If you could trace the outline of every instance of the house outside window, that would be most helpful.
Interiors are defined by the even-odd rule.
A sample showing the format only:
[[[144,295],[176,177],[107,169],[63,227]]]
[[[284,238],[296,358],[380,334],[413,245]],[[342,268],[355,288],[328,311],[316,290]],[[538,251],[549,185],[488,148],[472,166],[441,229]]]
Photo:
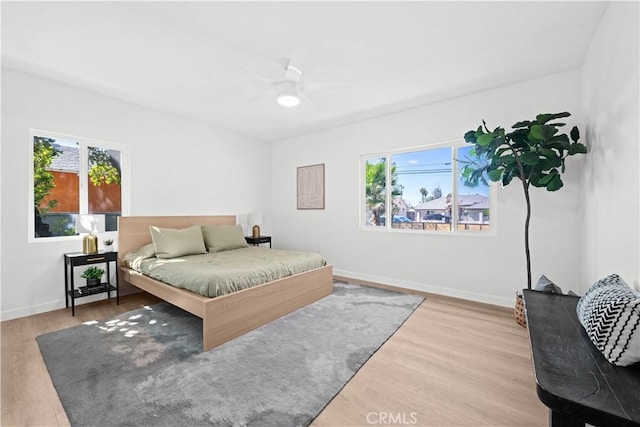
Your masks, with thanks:
[[[467,186],[459,177],[460,163],[474,158],[472,147],[462,141],[457,141],[452,143],[421,147],[412,149],[378,154],[362,157],[363,175],[362,226],[366,229],[399,230],[415,230],[421,232],[450,233],[487,232],[491,229],[492,198],[493,187],[489,185]],[[388,221],[387,216],[391,216],[392,220]]]
[[[33,166],[32,173],[30,221],[29,240],[33,241],[79,235],[76,229],[76,219],[79,214],[88,214],[95,215],[101,225],[101,232],[117,232],[117,218],[125,212],[125,198],[127,174],[123,173],[127,151],[123,146],[109,142],[92,140],[49,132],[32,130],[31,137]]]

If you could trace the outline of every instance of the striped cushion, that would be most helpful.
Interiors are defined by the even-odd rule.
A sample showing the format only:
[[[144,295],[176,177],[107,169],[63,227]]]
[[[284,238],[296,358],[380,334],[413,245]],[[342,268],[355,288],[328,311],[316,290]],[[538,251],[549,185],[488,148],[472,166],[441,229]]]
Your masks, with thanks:
[[[592,342],[602,353],[609,362],[617,366],[626,366],[640,361],[640,294],[634,291],[617,275],[611,275],[595,283],[581,298],[577,307],[577,315]]]
[[[592,294],[602,288],[615,285],[621,285],[627,287],[629,287],[620,276],[616,274],[612,274],[608,276],[595,282],[583,295],[578,302],[577,307],[577,316],[584,325],[583,319],[586,302],[590,301]]]

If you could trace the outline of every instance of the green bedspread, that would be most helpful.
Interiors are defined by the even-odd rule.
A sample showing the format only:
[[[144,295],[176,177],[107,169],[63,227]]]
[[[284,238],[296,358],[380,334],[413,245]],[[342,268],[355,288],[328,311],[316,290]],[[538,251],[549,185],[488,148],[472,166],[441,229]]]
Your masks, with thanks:
[[[150,258],[129,260],[128,264],[132,268],[148,276],[166,283],[209,297],[219,296],[324,266],[326,262],[321,256],[313,253],[279,250],[255,247],[251,247],[168,259],[159,259],[154,256]]]

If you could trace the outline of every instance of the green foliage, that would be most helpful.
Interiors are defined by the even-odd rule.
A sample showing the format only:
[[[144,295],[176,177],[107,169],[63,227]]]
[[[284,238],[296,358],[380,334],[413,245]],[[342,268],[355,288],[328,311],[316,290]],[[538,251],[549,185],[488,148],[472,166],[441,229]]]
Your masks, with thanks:
[[[106,246],[112,245],[114,242],[114,240],[110,238],[108,238],[103,240],[103,244]]]
[[[89,167],[89,178],[94,186],[99,186],[103,184],[120,184],[120,173],[113,163],[111,156],[108,150],[94,147],[89,147],[88,153]]]
[[[440,187],[435,187],[432,192],[433,199],[437,199],[442,197],[442,191]]]
[[[54,176],[49,169],[55,157],[62,152],[53,146],[55,140],[51,138],[46,138],[35,136],[34,139],[33,156],[34,178],[34,206],[39,209],[40,214],[44,214],[48,210],[57,206],[57,200],[49,200],[46,207],[39,206],[55,187]]]
[[[82,278],[91,279],[101,279],[103,275],[106,271],[96,266],[91,266],[84,271],[81,276]]]
[[[372,211],[374,225],[380,225],[380,216],[385,212],[386,198],[386,161],[380,161],[375,163],[366,162],[366,167],[365,176],[366,186],[365,190],[367,207]],[[401,194],[400,190],[397,183],[397,169],[395,164],[391,166],[391,180],[392,196],[397,196]]]
[[[427,188],[422,187],[421,189],[420,187],[421,200],[423,203],[427,201],[428,190],[425,189]]]
[[[50,227],[52,236],[71,236],[79,234],[74,226],[69,224],[68,220],[64,218],[57,218]]]
[[[442,192],[441,188],[438,186],[432,190],[431,195],[427,195],[430,193],[424,187],[419,190],[421,194],[421,202],[423,203],[431,201],[442,197]]]
[[[507,134],[501,126],[490,132],[485,123],[476,130],[469,130],[464,137],[466,141],[474,145],[470,158],[461,161],[464,165],[460,173],[466,185],[474,186],[481,182],[487,184],[488,180],[508,185],[514,178],[518,178],[527,186],[543,187],[550,191],[556,191],[564,186],[560,175],[565,171],[565,160],[568,156],[587,153],[586,146],[578,142],[580,135],[576,126],[571,130],[570,137],[565,134],[558,134],[558,129],[565,123],[550,123],[551,120],[571,116],[566,112],[554,114],[539,114],[534,121],[523,121],[512,125],[513,131]]]
[[[544,188],[548,191],[557,191],[564,186],[561,176],[565,171],[565,161],[568,156],[587,153],[587,147],[579,142],[580,134],[577,127],[573,127],[569,134],[559,133],[559,128],[566,124],[551,121],[571,116],[568,112],[539,114],[535,120],[517,122],[512,127],[513,131],[506,133],[504,128],[498,127],[491,132],[484,121],[476,130],[470,130],[463,136],[466,142],[474,144],[467,159],[459,161],[464,165],[461,169],[461,176],[467,186],[476,186],[481,182],[485,184],[489,181],[500,182],[505,186],[510,184],[515,177],[521,181],[527,206],[527,215],[525,223],[525,249],[528,279],[528,288],[531,289],[531,272],[529,246],[529,227],[531,208],[529,193],[530,186]]]

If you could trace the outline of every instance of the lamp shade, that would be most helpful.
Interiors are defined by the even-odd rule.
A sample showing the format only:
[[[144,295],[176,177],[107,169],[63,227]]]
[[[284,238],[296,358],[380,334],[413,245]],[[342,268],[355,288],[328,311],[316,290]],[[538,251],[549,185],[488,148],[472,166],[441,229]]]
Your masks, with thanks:
[[[260,224],[261,226],[263,221],[262,214],[258,213],[253,213],[249,215],[249,226],[253,225],[252,226],[252,236],[255,240],[256,239],[260,237]]]
[[[249,215],[249,225],[262,225],[263,221],[263,217],[261,213],[253,213]]]
[[[76,230],[80,233],[97,233],[105,231],[105,215],[95,214],[88,215],[86,214],[77,215],[76,222]]]

